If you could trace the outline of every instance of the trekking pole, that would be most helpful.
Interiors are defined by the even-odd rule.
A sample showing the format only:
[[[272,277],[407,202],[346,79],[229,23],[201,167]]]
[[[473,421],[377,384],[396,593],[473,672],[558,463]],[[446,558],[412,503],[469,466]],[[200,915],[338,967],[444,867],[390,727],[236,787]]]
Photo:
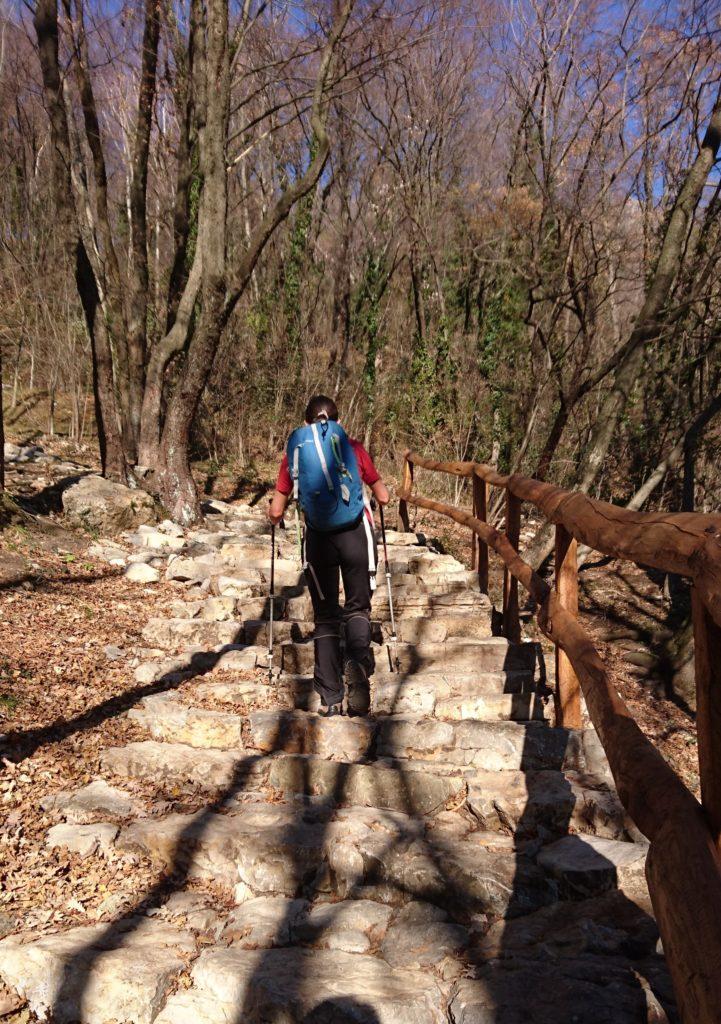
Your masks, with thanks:
[[[276,529],[275,524],[271,524],[271,561],[270,590],[269,601],[270,605],[269,626],[269,635],[268,656],[269,666],[268,670],[269,674],[269,682],[272,683],[273,675],[274,631],[274,612],[275,590],[275,533]]]
[[[399,671],[399,662],[397,650],[397,637],[393,603],[390,566],[388,556],[385,526],[383,505],[379,503],[382,541],[384,554],[386,579],[391,623],[391,635],[390,642],[387,647],[390,671]],[[395,661],[391,655],[390,645],[392,643],[395,654]]]
[[[298,556],[301,566],[303,563],[303,545],[298,502],[296,499],[295,504],[295,511],[294,515],[295,519],[296,539],[298,551]]]

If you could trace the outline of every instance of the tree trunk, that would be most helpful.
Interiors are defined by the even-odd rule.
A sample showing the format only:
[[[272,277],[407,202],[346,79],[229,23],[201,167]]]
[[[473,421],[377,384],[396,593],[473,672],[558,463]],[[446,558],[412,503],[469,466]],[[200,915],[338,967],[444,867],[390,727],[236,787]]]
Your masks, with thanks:
[[[203,176],[203,198],[200,211],[197,246],[202,257],[202,309],[200,321],[190,344],[182,377],[170,398],[159,450],[158,489],[162,500],[175,520],[188,524],[200,516],[199,498],[190,470],[189,448],[192,423],[211,370],[221,335],[247,286],[260,255],[277,227],[288,215],[294,204],[316,186],[328,157],[330,146],[326,128],[329,102],[326,94],[332,75],[336,47],[350,16],[355,0],[347,0],[335,21],[323,51],[314,90],[311,123],[315,144],[315,153],[305,173],[284,191],[262,219],[229,283],[225,240],[226,231],[227,182],[225,149],[229,102],[229,66],[227,28],[227,0],[212,0],[208,5],[207,50],[195,55],[202,62],[206,73],[206,96],[198,111],[198,130],[201,171]]]
[[[5,485],[4,433],[3,398],[3,377],[2,354],[2,348],[0,345],[0,494],[4,492]]]
[[[194,308],[200,287],[202,272],[202,252],[198,248],[187,282],[176,311],[175,320],[166,337],[153,347],[147,369],[141,416],[141,429],[138,456],[138,467],[157,468],[159,461],[159,448],[161,433],[161,415],[164,381],[167,368],[174,357],[182,351],[188,337]]]
[[[149,284],[147,234],[147,188],[151,130],[155,95],[157,58],[160,29],[160,0],[146,0],[140,79],[133,155],[130,200],[131,232],[131,255],[128,296],[128,427],[130,435],[128,442],[135,463],[140,431],[147,337],[148,288]]]
[[[203,178],[203,196],[197,245],[202,261],[202,310],[199,323],[189,348],[184,372],[169,402],[159,455],[160,469],[158,483],[162,500],[176,521],[187,524],[196,520],[200,513],[198,494],[190,471],[189,448],[191,427],[212,365],[223,328],[222,315],[225,301],[227,200],[226,145],[230,92],[230,64],[228,42],[228,0],[210,0],[207,6],[207,31],[204,49],[196,55],[200,73],[205,75],[204,104],[199,113],[199,145],[200,167]]]
[[[53,194],[56,219],[56,236],[61,250],[74,268],[78,293],[82,303],[91,344],[96,415],[103,473],[122,482],[127,482],[127,471],[113,381],[112,353],[103,314],[98,315],[100,303],[97,285],[84,243],[76,222],[72,199],[71,148],[59,63],[58,17],[56,0],[37,0],[34,18],[43,83],[44,99],[50,122]]]

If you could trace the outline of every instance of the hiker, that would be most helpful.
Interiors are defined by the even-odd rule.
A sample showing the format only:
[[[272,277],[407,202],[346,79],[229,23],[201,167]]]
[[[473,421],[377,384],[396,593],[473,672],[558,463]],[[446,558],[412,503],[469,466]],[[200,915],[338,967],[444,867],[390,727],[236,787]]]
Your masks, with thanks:
[[[290,435],[269,510],[270,522],[278,525],[292,494],[304,512],[303,565],[314,609],[314,684],[327,716],[343,715],[344,680],[348,715],[366,715],[370,709],[369,677],[374,667],[371,649],[370,611],[377,564],[376,544],[371,513],[364,500],[363,484],[367,485],[380,505],[389,503],[388,491],[365,448],[357,441],[348,437],[339,422],[337,406],[332,399],[320,394],[310,399],[305,412],[305,424]],[[345,665],[341,663],[341,622],[345,627]],[[343,579],[345,606],[339,607],[339,575]]]

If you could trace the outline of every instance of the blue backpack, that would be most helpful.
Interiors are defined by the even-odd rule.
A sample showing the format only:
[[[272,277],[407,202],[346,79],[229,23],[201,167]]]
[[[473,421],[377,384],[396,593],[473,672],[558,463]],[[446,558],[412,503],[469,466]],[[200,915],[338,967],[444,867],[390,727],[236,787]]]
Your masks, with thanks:
[[[290,436],[287,446],[288,463],[294,485],[294,496],[301,506],[307,522],[312,528],[324,532],[335,531],[352,524],[362,516],[364,511],[363,488],[356,456],[344,430],[337,422],[323,418],[317,422],[297,428]]]

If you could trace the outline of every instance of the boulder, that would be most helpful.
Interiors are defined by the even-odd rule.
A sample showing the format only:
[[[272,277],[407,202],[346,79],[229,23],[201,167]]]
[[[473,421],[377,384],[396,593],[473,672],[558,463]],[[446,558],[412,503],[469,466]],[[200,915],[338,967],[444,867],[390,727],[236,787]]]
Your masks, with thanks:
[[[154,522],[157,518],[156,506],[151,496],[144,491],[127,487],[96,475],[87,475],[62,493],[63,508],[67,516],[89,529],[113,533]]]
[[[144,562],[136,562],[129,565],[126,569],[124,574],[126,579],[132,582],[143,583],[154,583],[158,581],[160,577],[160,571]]]

